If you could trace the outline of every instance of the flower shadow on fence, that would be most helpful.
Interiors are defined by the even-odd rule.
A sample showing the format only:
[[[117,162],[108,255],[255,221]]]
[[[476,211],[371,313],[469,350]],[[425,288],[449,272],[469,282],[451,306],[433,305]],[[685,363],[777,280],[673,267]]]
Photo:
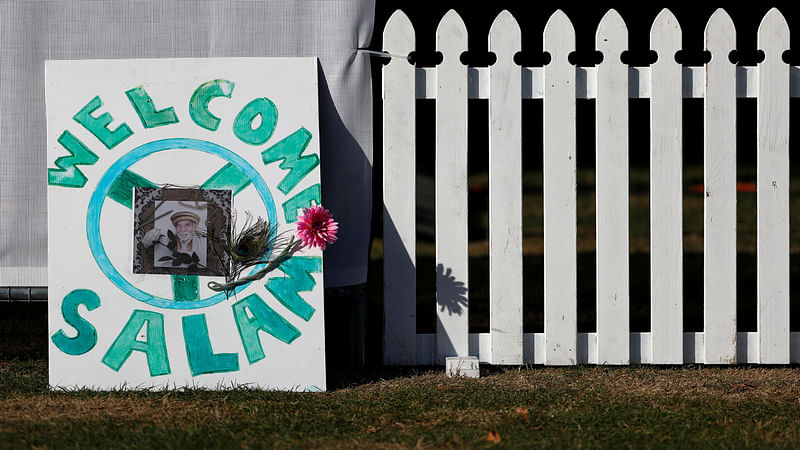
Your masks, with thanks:
[[[449,315],[457,315],[461,316],[465,311],[468,305],[468,296],[467,298],[468,289],[465,282],[456,279],[452,272],[451,268],[446,269],[442,264],[438,264],[436,277],[437,301],[438,308],[443,312],[447,311]]]

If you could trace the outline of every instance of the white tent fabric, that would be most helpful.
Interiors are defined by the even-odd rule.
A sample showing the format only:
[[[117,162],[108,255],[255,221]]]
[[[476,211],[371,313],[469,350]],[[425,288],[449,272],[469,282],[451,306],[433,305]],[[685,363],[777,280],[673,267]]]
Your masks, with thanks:
[[[84,59],[265,56],[317,56],[321,62],[320,111],[323,204],[332,211],[341,225],[339,241],[325,252],[325,287],[344,286],[366,282],[371,199],[372,125],[372,95],[369,57],[356,52],[369,44],[374,26],[375,0],[273,0],[251,1],[108,0],[36,1],[0,1],[0,179],[0,286],[41,286],[47,284],[46,131],[44,92],[44,61],[52,59]]]

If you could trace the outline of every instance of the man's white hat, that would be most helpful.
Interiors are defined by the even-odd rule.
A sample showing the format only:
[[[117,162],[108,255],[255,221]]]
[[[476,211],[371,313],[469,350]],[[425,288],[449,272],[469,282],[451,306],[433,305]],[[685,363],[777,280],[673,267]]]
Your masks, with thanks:
[[[200,221],[200,216],[194,213],[187,211],[179,211],[171,216],[170,219],[174,227],[178,221],[184,220],[188,220],[193,221],[197,226]]]

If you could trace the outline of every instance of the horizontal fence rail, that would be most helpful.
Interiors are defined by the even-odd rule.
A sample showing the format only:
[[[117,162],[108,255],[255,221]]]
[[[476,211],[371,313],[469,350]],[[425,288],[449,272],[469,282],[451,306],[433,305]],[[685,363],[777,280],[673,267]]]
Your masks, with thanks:
[[[766,57],[755,67],[736,66],[727,56],[736,46],[736,28],[727,13],[720,8],[708,19],[704,44],[712,59],[702,67],[682,66],[673,59],[682,42],[681,26],[670,10],[662,10],[652,25],[649,44],[659,57],[650,67],[633,67],[621,63],[620,56],[628,47],[628,28],[619,13],[611,9],[596,26],[595,45],[605,58],[594,67],[575,67],[566,58],[575,50],[575,29],[563,11],[553,13],[543,31],[543,48],[552,58],[545,67],[519,67],[512,58],[520,49],[521,30],[515,18],[505,10],[496,17],[487,37],[497,61],[489,67],[465,67],[458,56],[467,49],[468,31],[456,11],[447,12],[436,31],[436,45],[444,60],[435,68],[418,68],[403,57],[416,50],[413,25],[400,10],[391,16],[384,31],[384,52],[392,57],[383,68],[384,168],[384,362],[388,364],[442,364],[447,356],[477,356],[481,362],[496,364],[667,364],[800,363],[800,333],[789,333],[789,98],[800,97],[800,69],[782,61],[789,44],[789,25],[777,9],[769,10],[758,29],[758,46]],[[544,333],[522,333],[521,162],[522,99],[543,100],[544,301]],[[489,333],[468,333],[469,295],[467,241],[467,99],[489,99]],[[650,203],[651,331],[630,332],[628,99],[650,98]],[[703,332],[683,331],[683,256],[682,101],[688,98],[704,99],[704,215]],[[736,331],[736,162],[737,98],[757,99],[757,212],[757,332]],[[415,176],[417,99],[430,99],[436,102],[436,334],[416,333]],[[576,169],[576,99],[595,99],[596,283],[596,333],[577,332]]]
[[[654,357],[652,351],[652,333],[644,332],[631,332],[629,336],[630,364],[661,364]],[[683,332],[682,337],[682,345],[678,348],[684,364],[705,364],[705,336],[703,332]],[[545,333],[524,333],[522,350],[523,354],[523,364],[554,365],[546,361],[548,348],[545,342]],[[736,363],[743,364],[759,364],[759,336],[757,332],[737,332]],[[576,336],[576,359],[574,364],[607,364],[609,362],[597,359],[597,334],[579,332]],[[435,334],[420,333],[416,335],[416,365],[437,365]],[[490,344],[491,340],[490,333],[469,333],[469,355],[477,356],[481,363],[491,363]],[[794,331],[791,335],[791,352],[790,363],[795,364],[800,363],[800,333]]]
[[[682,98],[705,99],[705,66],[682,66],[681,71],[681,88]],[[519,67],[521,74],[521,99],[543,99],[545,86],[544,77],[545,67]],[[628,98],[639,99],[651,98],[652,86],[651,79],[652,67],[628,67]],[[580,99],[597,99],[597,67],[570,66],[575,73],[575,98]],[[758,66],[736,66],[736,98],[757,98],[759,90]],[[468,99],[489,99],[490,85],[490,67],[468,67]],[[436,67],[415,67],[416,84],[415,99],[436,99]],[[800,66],[790,66],[790,97],[795,98],[800,97]]]

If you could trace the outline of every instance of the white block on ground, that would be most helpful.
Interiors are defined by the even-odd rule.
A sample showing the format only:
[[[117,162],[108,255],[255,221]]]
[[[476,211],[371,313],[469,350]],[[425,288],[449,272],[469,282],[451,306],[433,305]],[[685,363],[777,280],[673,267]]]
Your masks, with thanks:
[[[479,378],[480,374],[479,369],[479,361],[477,356],[470,356],[466,357],[445,357],[446,368],[446,372],[449,377],[459,376],[473,378]]]

